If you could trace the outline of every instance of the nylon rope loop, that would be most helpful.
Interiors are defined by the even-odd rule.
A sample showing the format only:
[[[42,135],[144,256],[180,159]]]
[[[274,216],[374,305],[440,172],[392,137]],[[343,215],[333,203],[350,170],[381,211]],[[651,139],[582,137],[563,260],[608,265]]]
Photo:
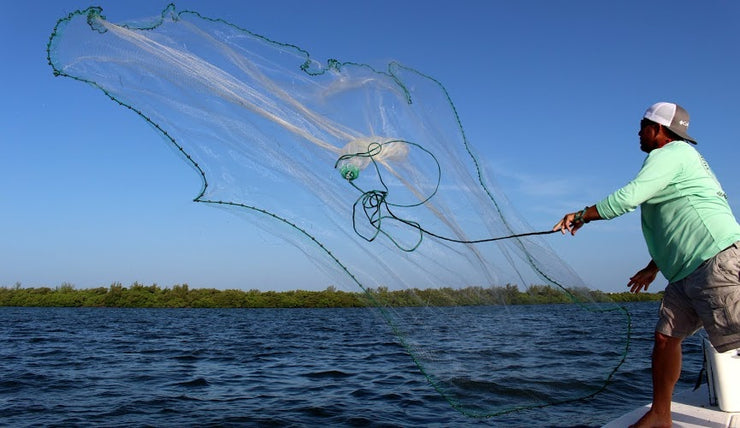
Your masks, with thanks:
[[[421,227],[419,223],[413,221],[400,218],[391,211],[387,202],[387,191],[372,190],[363,193],[356,201],[353,205],[353,228],[357,235],[369,242],[374,241],[380,233],[385,236],[399,249],[405,252],[412,252],[420,246],[423,240],[424,231]],[[400,223],[410,226],[418,232],[418,237],[413,245],[407,246],[402,245],[393,235],[383,228],[383,220],[394,220]],[[358,229],[358,206],[362,207],[362,213],[373,231],[372,235],[366,236]]]
[[[353,228],[356,234],[369,242],[374,241],[380,233],[389,238],[396,247],[406,252],[411,252],[420,246],[425,234],[445,241],[463,244],[475,244],[531,236],[552,234],[557,230],[548,230],[528,232],[501,236],[470,240],[452,238],[437,234],[425,229],[419,223],[398,217],[391,211],[390,206],[403,207],[410,207],[422,205],[431,200],[438,191],[441,180],[441,168],[437,159],[432,153],[417,144],[402,140],[392,140],[385,143],[372,142],[368,146],[368,151],[344,154],[338,158],[334,165],[335,169],[339,168],[340,175],[362,194],[353,204]],[[406,205],[388,202],[389,191],[383,179],[383,174],[376,158],[382,151],[384,144],[403,143],[419,148],[428,154],[434,162],[440,172],[434,189],[427,198],[417,203]],[[384,190],[372,190],[366,191],[360,188],[354,181],[359,177],[360,167],[351,161],[357,158],[369,158],[378,175]],[[404,247],[386,231],[382,227],[382,219],[391,219],[409,226],[419,232],[419,237],[415,244],[409,247]],[[357,220],[358,204],[362,207],[365,219],[375,232],[369,236],[364,235],[358,230]],[[387,215],[382,214],[384,206]]]

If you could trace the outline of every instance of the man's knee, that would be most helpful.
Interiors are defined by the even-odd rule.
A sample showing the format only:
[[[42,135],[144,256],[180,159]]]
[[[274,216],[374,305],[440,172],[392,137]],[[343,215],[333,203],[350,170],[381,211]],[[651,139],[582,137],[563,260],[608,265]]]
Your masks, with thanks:
[[[663,349],[670,348],[680,347],[682,342],[683,338],[669,336],[659,332],[655,332],[655,348],[659,348]]]

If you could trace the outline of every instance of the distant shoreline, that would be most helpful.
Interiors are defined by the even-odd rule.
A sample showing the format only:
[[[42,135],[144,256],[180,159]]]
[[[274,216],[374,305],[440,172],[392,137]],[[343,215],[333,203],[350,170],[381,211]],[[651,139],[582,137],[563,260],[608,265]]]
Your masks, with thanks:
[[[419,289],[391,290],[381,287],[363,292],[349,292],[338,290],[332,286],[322,291],[293,290],[289,291],[272,291],[200,288],[191,288],[186,284],[165,288],[154,285],[147,286],[135,283],[128,287],[116,282],[109,287],[77,289],[71,284],[65,283],[58,287],[22,288],[19,283],[12,287],[0,287],[0,307],[117,307],[140,308],[335,308],[362,307],[383,305],[397,307],[442,306],[464,306],[587,303],[657,301],[662,298],[662,292],[633,294],[628,292],[610,293],[582,288],[564,290],[544,285],[534,285],[521,292],[515,284],[501,287],[468,287],[460,289]]]

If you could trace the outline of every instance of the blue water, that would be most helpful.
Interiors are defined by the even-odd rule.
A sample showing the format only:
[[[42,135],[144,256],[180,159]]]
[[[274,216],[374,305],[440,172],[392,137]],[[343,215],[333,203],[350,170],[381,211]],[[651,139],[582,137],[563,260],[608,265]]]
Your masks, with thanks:
[[[482,419],[470,418],[458,412],[433,389],[375,309],[123,309],[101,308],[0,308],[0,426],[315,426],[319,424],[337,426],[597,426],[650,401],[650,353],[657,303],[627,304],[633,319],[633,337],[627,359],[606,390],[592,399]],[[701,341],[692,337],[684,344],[684,370],[678,389],[692,388],[701,367]],[[576,305],[539,305],[520,309],[540,315],[550,313],[560,318],[573,316],[573,324],[584,323],[583,316],[569,309]],[[575,329],[557,335],[564,347],[589,350],[593,339]],[[529,382],[510,369],[511,389],[526,391]],[[465,341],[475,343],[477,338],[465,337]],[[568,363],[567,355],[557,357]],[[451,339],[459,340],[451,330]]]

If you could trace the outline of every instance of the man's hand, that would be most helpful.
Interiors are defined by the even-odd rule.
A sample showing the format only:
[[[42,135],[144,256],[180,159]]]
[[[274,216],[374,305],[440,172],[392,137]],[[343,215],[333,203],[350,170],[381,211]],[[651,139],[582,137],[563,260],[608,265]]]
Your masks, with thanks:
[[[649,264],[644,268],[631,277],[627,285],[630,289],[631,292],[636,294],[643,290],[647,291],[649,284],[653,282],[656,277],[659,270],[656,264],[651,260]]]
[[[583,222],[582,217],[578,222],[576,220],[578,213],[568,213],[553,227],[553,231],[561,230],[562,235],[569,231],[573,235],[575,235],[576,231],[582,227],[585,223]]]
[[[600,219],[599,214],[594,205],[590,207],[586,207],[582,210],[572,213],[567,214],[551,229],[554,231],[560,230],[562,234],[565,234],[567,230],[572,235],[586,223],[592,220]]]

